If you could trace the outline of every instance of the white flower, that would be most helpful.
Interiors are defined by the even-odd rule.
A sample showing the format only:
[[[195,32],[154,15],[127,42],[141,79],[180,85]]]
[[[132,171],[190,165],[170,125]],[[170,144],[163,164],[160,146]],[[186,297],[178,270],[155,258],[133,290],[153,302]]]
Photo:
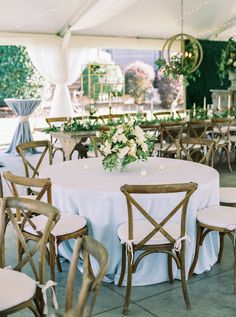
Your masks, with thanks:
[[[118,133],[118,135],[123,133],[124,131],[123,127],[121,127],[119,126],[116,132],[117,135]]]
[[[124,134],[120,134],[120,136],[119,134],[117,138],[118,142],[126,143],[127,141],[127,139],[125,135]]]
[[[99,138],[101,134],[100,131],[96,131],[96,137],[98,137]]]
[[[121,159],[123,159],[125,155],[129,152],[130,148],[128,146],[124,146],[126,147],[121,148],[118,153],[118,157]]]
[[[102,150],[104,154],[104,155],[108,155],[112,153],[111,149],[111,145],[106,139],[104,146],[103,150]]]
[[[118,141],[118,137],[116,133],[112,136],[112,142],[115,143]]]
[[[136,157],[136,148],[137,150],[136,146],[137,145],[133,146],[132,146],[129,152],[129,155],[135,157]]]
[[[146,152],[148,149],[148,145],[146,143],[142,143],[141,146],[143,151]]]
[[[236,67],[236,60],[233,64],[234,67]]]
[[[134,133],[137,139],[137,143],[140,145],[145,141],[145,137],[144,132],[139,126],[136,126],[134,130]]]
[[[228,61],[228,65],[232,64],[233,63],[233,59],[231,57]]]

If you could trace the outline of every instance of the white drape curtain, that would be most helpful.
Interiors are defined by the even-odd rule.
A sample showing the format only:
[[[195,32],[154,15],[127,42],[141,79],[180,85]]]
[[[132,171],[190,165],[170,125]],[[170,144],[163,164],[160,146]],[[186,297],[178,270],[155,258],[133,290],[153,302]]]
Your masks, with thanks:
[[[114,0],[97,0],[97,1],[93,6],[89,8],[89,10],[82,15],[83,16],[78,17],[77,21],[70,27],[70,30],[79,30],[88,28],[96,26],[105,22],[129,7],[139,0],[118,0],[120,1]]]
[[[47,46],[43,45],[31,45],[27,46],[29,55],[34,65],[45,78],[51,83],[56,85],[56,86],[53,98],[51,111],[50,116],[54,117],[63,116],[73,116],[74,114],[69,90],[68,86],[75,82],[79,77],[81,73],[82,68],[82,64],[86,63],[90,55],[89,49],[85,48],[78,48],[74,47],[68,48],[63,50],[61,45],[54,45],[56,44]]]
[[[119,13],[139,0],[98,0],[96,1],[90,1],[88,6],[76,20],[77,21],[73,24],[59,41],[53,43],[31,44],[27,45],[29,55],[34,65],[45,78],[51,83],[56,85],[52,103],[52,106],[50,116],[54,117],[63,116],[73,116],[74,114],[69,90],[68,86],[75,82],[79,78],[82,69],[81,66],[86,63],[91,57],[91,50],[84,48],[74,46],[70,46],[70,35],[72,30],[84,29],[101,24]]]

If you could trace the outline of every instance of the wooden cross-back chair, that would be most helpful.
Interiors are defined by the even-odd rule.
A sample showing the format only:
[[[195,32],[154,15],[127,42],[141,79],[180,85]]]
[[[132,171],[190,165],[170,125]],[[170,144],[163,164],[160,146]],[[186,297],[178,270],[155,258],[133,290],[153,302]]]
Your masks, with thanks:
[[[90,317],[92,314],[92,310],[94,306],[101,282],[106,272],[108,264],[108,255],[106,250],[104,246],[93,238],[88,236],[86,236],[77,239],[74,249],[69,270],[67,282],[66,298],[65,311],[64,317]],[[75,294],[75,290],[74,288],[76,279],[78,275],[78,263],[81,253],[82,251],[83,257],[83,272],[82,283],[77,299],[75,307],[73,309],[73,299]],[[90,264],[89,257],[91,256],[97,261],[99,269],[97,275],[93,276],[90,271]],[[63,315],[56,314],[54,316],[61,316]]]
[[[61,213],[60,219],[53,230],[50,236],[49,243],[49,259],[51,279],[54,281],[55,279],[55,272],[54,267],[57,262],[58,269],[61,273],[62,270],[59,257],[57,250],[61,242],[71,239],[75,239],[88,233],[88,229],[86,224],[86,220],[83,216],[67,213]],[[6,172],[2,175],[8,183],[11,190],[13,196],[21,197],[17,188],[17,186],[33,187],[37,187],[37,189],[42,189],[35,195],[31,195],[27,197],[35,200],[39,200],[46,196],[46,201],[50,204],[52,204],[51,183],[50,179],[36,178],[28,178],[21,176],[14,175],[10,172]],[[40,236],[37,231],[37,227],[43,226],[44,221],[43,217],[34,215],[31,219],[31,226],[23,228],[23,233],[27,241],[32,240],[37,241]],[[18,219],[21,217],[21,213],[22,212],[18,211],[17,217]],[[19,257],[22,255],[20,253]]]
[[[68,121],[68,117],[50,117],[52,118],[47,118],[45,119],[50,128],[54,126],[59,127],[67,121]],[[58,144],[58,140],[57,138],[53,138],[53,137],[50,133],[50,140],[53,148],[52,151],[52,158],[54,158],[55,153],[58,151],[62,152],[63,158],[63,162],[66,159],[64,150],[60,144]]]
[[[160,143],[157,148],[157,152],[159,152],[159,156],[165,157],[170,156],[174,156],[177,152],[177,146],[176,141],[182,137],[186,127],[186,122],[184,121],[180,121],[176,122],[161,122],[160,125]]]
[[[46,121],[49,126],[50,127],[54,126],[59,127],[66,122],[74,120],[82,120],[82,117],[80,116],[76,117],[54,117],[46,118]],[[63,152],[62,153],[63,157],[63,161],[67,160],[66,159],[65,151],[64,150],[57,138],[54,138],[50,133],[50,139],[52,146],[52,159],[53,159],[57,151]],[[72,155],[74,151],[78,151],[78,157],[85,158],[83,157],[87,158],[87,152],[88,152],[87,148],[81,143],[87,140],[82,140],[82,141],[76,144],[71,154]]]
[[[198,260],[200,249],[204,242],[207,235],[212,232],[218,232],[220,237],[220,248],[217,263],[220,263],[223,254],[224,238],[225,235],[229,237],[232,243],[233,249],[233,253],[232,257],[234,260],[233,267],[234,275],[233,279],[234,287],[234,294],[236,294],[236,248],[235,244],[236,224],[236,208],[228,206],[210,206],[212,207],[205,208],[198,211],[197,216],[197,235],[195,253],[194,259],[191,266],[189,273],[190,278],[193,274]]]
[[[177,141],[178,148],[177,153],[177,158],[180,159],[197,162],[203,164],[210,165],[208,166],[213,166],[214,141],[212,140],[205,139],[201,138],[182,138]]]
[[[220,151],[220,156],[219,163],[221,162],[223,154],[225,153],[227,160],[229,170],[232,172],[232,170],[230,160],[231,143],[230,140],[230,128],[232,124],[233,118],[231,117],[227,117],[229,118],[214,118],[211,120],[212,126],[212,130],[211,137],[215,142],[215,149],[214,156],[219,149]]]
[[[46,195],[47,196],[46,201],[50,203],[51,203],[52,200],[51,195],[51,183],[50,179],[46,178],[33,178],[15,175],[10,171],[5,171],[2,175],[12,196],[15,197],[30,198],[28,199],[41,200],[44,195]],[[20,219],[20,211],[18,210],[17,209],[16,214],[19,221]],[[27,194],[29,189],[30,189],[31,193],[30,195],[25,195]],[[34,188],[36,189],[37,187],[37,192]]]
[[[127,314],[130,299],[132,282],[132,273],[135,273],[138,265],[143,258],[148,255],[155,252],[160,253],[164,253],[168,255],[168,269],[170,281],[173,282],[172,259],[174,260],[177,266],[181,271],[181,276],[182,288],[186,307],[190,308],[190,302],[187,290],[185,271],[185,248],[186,228],[186,218],[188,202],[191,196],[197,188],[197,184],[193,183],[181,183],[183,184],[157,185],[122,185],[121,190],[126,198],[128,214],[128,222],[121,224],[118,228],[118,236],[122,243],[122,265],[120,277],[117,286],[121,286],[124,278],[126,267],[126,259],[128,268],[125,301],[122,313]],[[158,215],[158,211],[152,211],[152,217],[145,207],[138,202],[138,196],[143,195],[147,195],[168,194],[167,200],[172,193],[182,193],[178,201],[173,209],[166,213],[165,217]],[[139,212],[143,219],[135,220],[133,217],[133,206],[135,209],[135,213]],[[178,212],[180,212],[180,223],[173,222],[172,217]],[[135,256],[136,251],[142,251],[136,258]],[[182,241],[182,247],[178,244]]]
[[[193,120],[189,121],[187,125],[188,125],[188,137],[193,138],[200,138],[205,139],[207,134],[207,131],[210,131],[211,120]]]
[[[1,198],[0,211],[0,279],[1,283],[0,302],[0,316],[6,316],[28,307],[33,312],[34,316],[40,317],[46,315],[46,304],[43,299],[43,293],[46,283],[45,261],[46,255],[46,247],[51,231],[59,219],[59,211],[54,207],[46,203],[23,198],[9,197]],[[11,265],[12,269],[7,269],[6,257],[5,246],[7,250],[8,239],[6,237],[7,230],[5,225],[9,221],[12,225],[12,230],[14,231],[24,250],[24,254],[21,260],[15,260],[15,266],[11,255]],[[31,245],[28,244],[22,232],[22,228],[26,225],[31,225],[28,221],[31,212],[45,218],[45,225],[37,230],[41,233],[37,243]],[[12,209],[20,209],[22,216],[21,222],[18,222]],[[31,271],[33,278],[20,271],[24,269],[27,264],[27,269]],[[10,239],[11,243],[14,240]]]
[[[39,176],[39,170],[45,158],[45,162],[47,160],[48,164],[51,165],[52,163],[52,149],[51,142],[47,140],[38,140],[40,141],[35,141],[24,143],[17,145],[16,150],[17,152],[20,156],[23,162],[26,177],[30,177],[34,178]],[[29,159],[29,157],[26,157],[26,154],[29,149],[36,149],[40,151],[41,151],[37,162],[36,163],[32,163]],[[32,193],[30,192],[32,191],[28,190],[28,194]],[[47,155],[48,157],[45,156]]]

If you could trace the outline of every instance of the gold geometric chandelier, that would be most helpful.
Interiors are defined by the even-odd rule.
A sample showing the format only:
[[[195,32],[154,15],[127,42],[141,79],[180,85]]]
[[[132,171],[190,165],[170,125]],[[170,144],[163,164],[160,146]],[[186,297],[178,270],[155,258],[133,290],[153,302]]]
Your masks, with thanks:
[[[185,76],[197,70],[201,63],[203,58],[203,51],[202,47],[200,43],[197,39],[190,35],[183,33],[183,0],[181,0],[181,33],[174,35],[167,40],[164,45],[162,51],[162,59],[164,59],[164,55],[167,54],[167,62],[169,69],[170,73],[172,73]],[[173,44],[177,42],[180,44],[180,49],[178,53],[173,54],[174,49],[173,48]]]

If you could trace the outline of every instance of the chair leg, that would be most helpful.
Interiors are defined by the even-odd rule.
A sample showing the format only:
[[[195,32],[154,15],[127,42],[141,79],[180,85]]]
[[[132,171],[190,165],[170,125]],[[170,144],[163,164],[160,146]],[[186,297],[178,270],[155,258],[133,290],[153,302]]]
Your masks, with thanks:
[[[185,302],[186,308],[188,310],[192,309],[191,308],[191,305],[188,293],[187,286],[186,278],[185,267],[185,244],[183,243],[182,247],[180,252],[181,252],[180,256],[181,270],[181,277],[182,289]]]
[[[128,308],[130,300],[131,293],[132,281],[132,262],[131,264],[132,257],[131,252],[128,252],[128,267],[127,282],[126,289],[125,302],[123,308],[123,314],[126,315],[128,314]]]
[[[125,244],[122,244],[122,261],[121,272],[120,277],[118,283],[119,288],[122,285],[125,273],[126,265],[126,248]]]
[[[225,233],[221,232],[219,233],[220,235],[220,248],[218,257],[217,262],[218,263],[220,264],[222,260],[224,248],[224,239]]]
[[[228,167],[230,171],[231,173],[232,171],[232,169],[230,161],[230,153],[226,148],[225,151],[227,158]]]
[[[236,294],[236,246],[234,243],[234,294]]]
[[[172,259],[171,255],[168,254],[168,271],[170,283],[174,283],[173,272],[172,263]]]
[[[50,272],[50,276],[52,281],[55,281],[55,256],[56,258],[55,253],[55,238],[51,235],[50,234],[49,243],[49,260]]]
[[[198,223],[197,228],[197,234],[196,243],[194,259],[189,272],[189,277],[192,277],[194,270],[196,266],[199,254],[200,246],[201,237],[203,229],[203,227],[202,229]]]
[[[62,268],[60,260],[59,255],[56,256],[57,267],[59,272],[62,272]]]

